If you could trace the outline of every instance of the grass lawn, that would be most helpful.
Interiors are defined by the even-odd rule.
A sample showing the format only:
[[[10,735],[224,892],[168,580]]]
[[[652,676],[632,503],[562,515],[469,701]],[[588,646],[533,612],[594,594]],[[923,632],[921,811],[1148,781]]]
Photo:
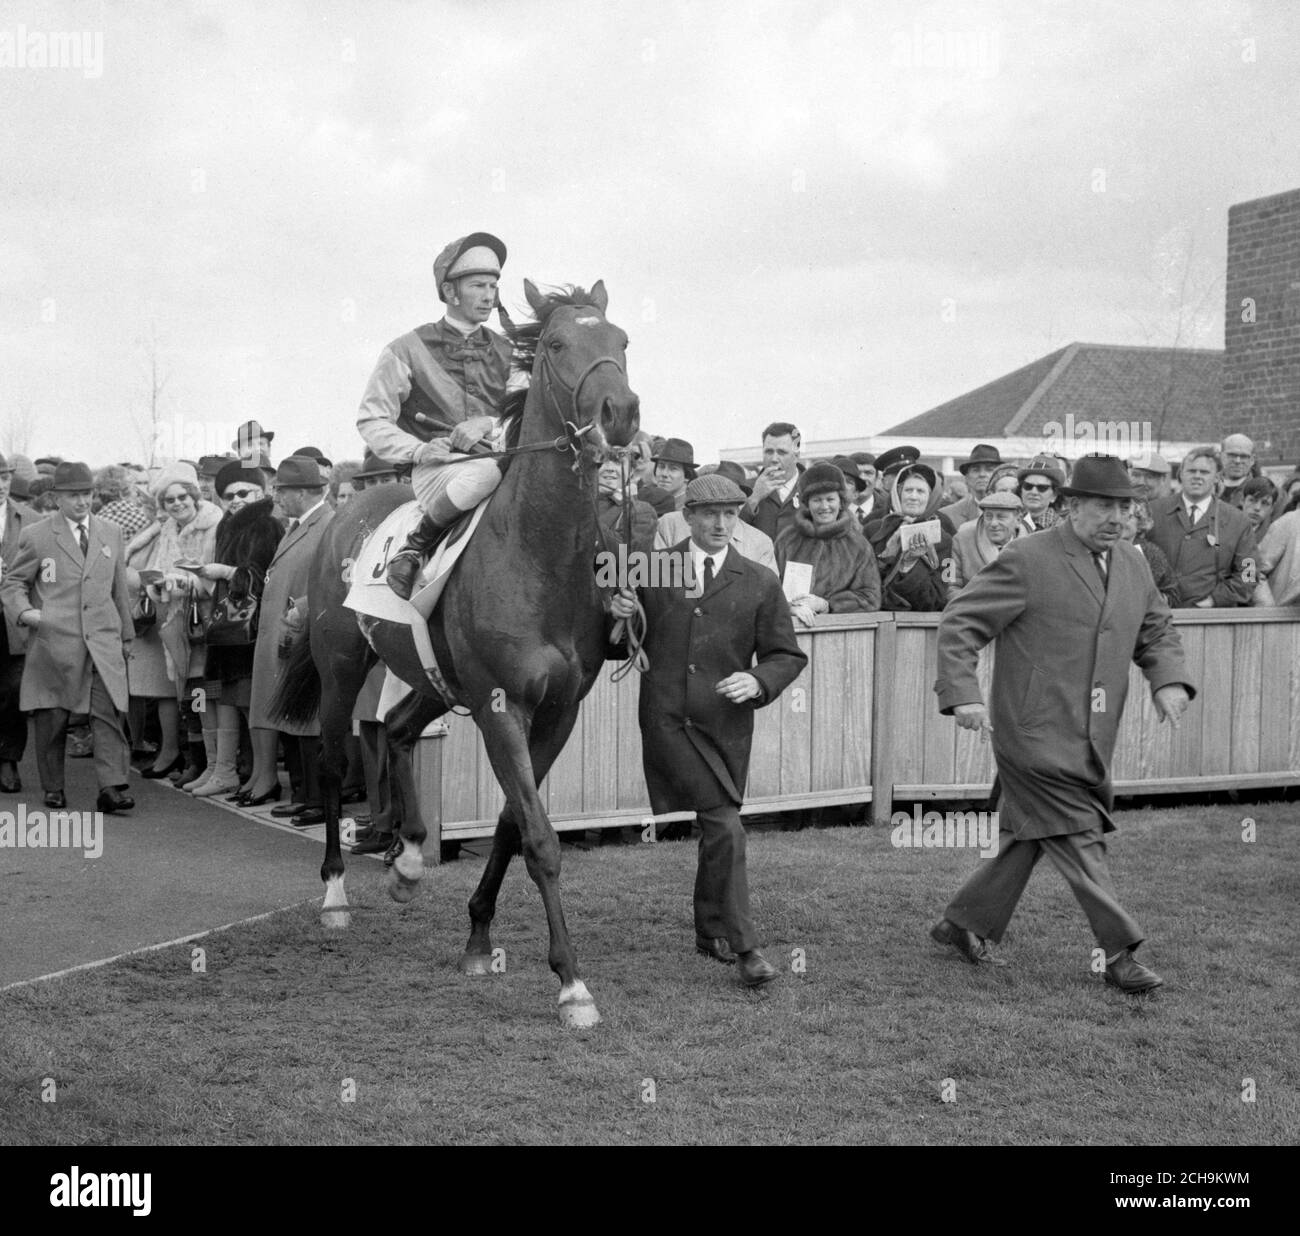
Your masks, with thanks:
[[[1011,969],[973,968],[926,932],[976,858],[970,851],[894,850],[885,827],[756,834],[748,861],[754,907],[769,959],[787,970],[766,992],[743,993],[729,970],[694,954],[690,901],[696,846],[666,843],[565,852],[565,906],[584,974],[605,1021],[587,1034],[560,1030],[541,904],[520,860],[507,878],[492,943],[505,949],[506,973],[468,980],[453,968],[468,934],[465,905],[483,865],[475,858],[432,871],[418,900],[401,908],[385,896],[378,863],[354,859],[347,874],[354,926],[328,935],[309,906],[203,940],[206,972],[193,971],[190,944],[0,995],[0,1143],[915,1143],[1281,1144],[1300,1139],[1296,1032],[1300,960],[1294,917],[1300,894],[1293,804],[1126,812],[1111,846],[1111,867],[1125,903],[1151,937],[1141,954],[1169,984],[1151,997],[1123,997],[1088,971],[1091,942],[1082,913],[1052,867],[1041,863],[1001,949]],[[1257,841],[1241,841],[1243,816],[1257,820]],[[794,949],[804,950],[806,972],[789,972]],[[41,1101],[43,1078],[56,1082],[56,1102]],[[1255,1102],[1242,1101],[1245,1078],[1254,1079]],[[945,1078],[956,1084],[954,1102],[941,1100]]]

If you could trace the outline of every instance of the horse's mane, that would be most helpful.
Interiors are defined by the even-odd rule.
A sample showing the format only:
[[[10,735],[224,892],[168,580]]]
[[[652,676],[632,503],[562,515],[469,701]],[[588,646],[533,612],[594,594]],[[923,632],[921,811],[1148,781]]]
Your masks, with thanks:
[[[586,289],[572,285],[545,288],[545,299],[535,319],[517,323],[502,309],[499,311],[502,325],[513,349],[511,365],[512,372],[530,379],[534,368],[537,347],[542,333],[551,314],[559,307],[598,307]],[[517,445],[528,390],[526,386],[509,393],[503,402],[501,416],[506,427],[505,444],[509,448]]]

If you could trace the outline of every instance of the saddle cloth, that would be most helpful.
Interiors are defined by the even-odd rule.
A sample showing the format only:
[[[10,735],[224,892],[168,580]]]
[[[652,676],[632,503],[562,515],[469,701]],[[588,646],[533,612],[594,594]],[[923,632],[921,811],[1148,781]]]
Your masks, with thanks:
[[[408,625],[427,676],[443,696],[443,679],[428,635],[428,621],[453,569],[478,526],[491,495],[466,518],[458,522],[437,546],[435,553],[419,574],[410,601],[402,599],[387,585],[386,574],[389,559],[401,549],[423,515],[415,499],[395,509],[363,543],[351,567],[350,588],[343,605],[359,614]],[[386,673],[377,714],[381,720],[390,708],[413,689],[390,671]]]

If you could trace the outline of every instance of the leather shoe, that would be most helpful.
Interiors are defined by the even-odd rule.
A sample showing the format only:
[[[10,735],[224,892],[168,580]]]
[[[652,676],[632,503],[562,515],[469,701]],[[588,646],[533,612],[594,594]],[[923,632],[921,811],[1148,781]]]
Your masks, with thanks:
[[[341,790],[340,796],[340,805],[346,805],[358,803],[366,801],[367,796],[364,787]]]
[[[100,791],[96,803],[96,810],[105,813],[111,813],[133,809],[135,805],[133,798],[124,794],[115,787],[110,787]]]
[[[61,790],[57,791],[49,791],[44,794],[44,803],[45,807],[55,809],[62,809],[66,808],[66,797],[64,791]]]
[[[1009,963],[994,954],[987,942],[968,929],[961,928],[945,918],[932,928],[930,934],[936,942],[953,945],[967,961],[975,965],[986,964],[1001,968]]]
[[[711,958],[723,964],[731,965],[736,963],[736,956],[725,938],[707,938],[696,935],[696,949],[698,953]]]
[[[738,968],[740,981],[745,987],[752,988],[760,987],[776,978],[778,972],[762,955],[758,950],[752,950],[738,955]]]
[[[390,833],[372,834],[372,835],[355,843],[351,848],[351,854],[384,854],[395,840],[394,834]]]
[[[290,802],[271,809],[270,815],[275,818],[285,818],[295,816],[301,813],[307,809],[307,805],[302,802]]]
[[[16,763],[9,761],[0,761],[0,791],[7,793],[16,793],[21,791],[22,787]]]
[[[1152,990],[1165,984],[1163,978],[1147,967],[1136,961],[1131,951],[1127,950],[1113,962],[1108,964],[1105,973],[1105,982],[1128,994],[1136,994]]]
[[[324,823],[326,819],[326,814],[323,807],[312,807],[303,809],[300,813],[290,818],[289,823],[294,827],[307,827]]]

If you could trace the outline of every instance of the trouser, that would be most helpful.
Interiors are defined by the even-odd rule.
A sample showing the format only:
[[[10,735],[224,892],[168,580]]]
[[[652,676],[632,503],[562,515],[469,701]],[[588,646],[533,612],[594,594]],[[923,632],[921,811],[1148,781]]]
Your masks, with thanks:
[[[12,656],[6,654],[0,657],[0,761],[17,763],[22,759],[26,748],[28,728],[26,715],[19,708],[21,683],[25,659],[22,655]]]
[[[737,806],[727,803],[697,812],[697,820],[702,829],[694,894],[694,915],[697,935],[706,939],[726,938],[735,953],[747,952],[757,947],[757,937],[750,911],[746,864],[746,838]]]
[[[122,717],[116,708],[105,684],[97,671],[92,671],[90,699],[90,722],[94,737],[94,759],[99,789],[124,788],[129,785],[129,747]],[[33,710],[38,769],[43,791],[48,792],[64,790],[64,765],[69,711],[60,707]]]
[[[452,455],[450,460],[465,459],[469,462],[457,463],[418,464],[414,467],[411,480],[414,494],[422,510],[441,526],[450,525],[460,513],[471,510],[496,489],[502,476],[496,460]]]
[[[376,833],[387,833],[393,831],[391,796],[388,778],[388,754],[385,728],[383,722],[371,721],[359,721],[361,754],[365,775],[367,800],[371,816],[371,826]]]
[[[309,807],[323,807],[323,797],[319,780],[319,738],[293,736],[282,732],[281,737],[285,750],[285,763],[290,775],[292,801],[300,802]]]
[[[999,852],[992,859],[984,860],[951,901],[944,915],[950,922],[996,942],[1000,941],[1039,858],[1045,854],[1064,878],[1083,909],[1097,941],[1109,957],[1126,948],[1137,947],[1145,936],[1120,904],[1105,862],[1105,839],[1100,825],[1084,832],[1022,841],[1006,828],[999,832]]]

